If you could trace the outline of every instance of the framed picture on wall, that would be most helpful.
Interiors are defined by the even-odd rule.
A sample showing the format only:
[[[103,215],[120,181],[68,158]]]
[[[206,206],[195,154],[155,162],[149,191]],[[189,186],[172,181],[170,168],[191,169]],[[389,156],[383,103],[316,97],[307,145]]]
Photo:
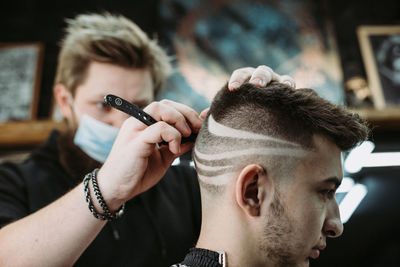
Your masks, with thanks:
[[[32,120],[36,119],[37,113],[42,66],[43,53],[44,49],[42,43],[0,43],[0,122]]]
[[[360,26],[357,30],[358,38],[369,85],[373,98],[374,104],[377,109],[381,109],[390,106],[400,106],[400,25],[395,25],[391,26]]]

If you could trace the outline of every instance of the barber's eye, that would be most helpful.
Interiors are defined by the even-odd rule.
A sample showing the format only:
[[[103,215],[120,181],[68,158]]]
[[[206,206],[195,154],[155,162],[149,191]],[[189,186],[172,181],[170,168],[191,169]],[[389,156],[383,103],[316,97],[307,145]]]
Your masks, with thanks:
[[[97,102],[96,105],[97,108],[104,110],[109,110],[110,108],[110,106],[103,102]]]

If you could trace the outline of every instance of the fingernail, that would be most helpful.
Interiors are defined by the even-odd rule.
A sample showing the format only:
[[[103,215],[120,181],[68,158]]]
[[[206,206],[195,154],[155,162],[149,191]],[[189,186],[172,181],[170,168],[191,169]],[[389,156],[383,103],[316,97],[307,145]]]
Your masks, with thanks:
[[[235,89],[239,87],[239,83],[237,82],[233,82],[230,84],[230,88],[231,88]]]
[[[284,81],[283,83],[287,85],[292,87],[292,83],[289,81]]]
[[[185,125],[185,131],[190,134],[191,130],[191,129],[186,123]]]
[[[265,82],[259,78],[255,78],[249,81],[253,84],[256,84],[262,86],[266,85],[265,84]]]

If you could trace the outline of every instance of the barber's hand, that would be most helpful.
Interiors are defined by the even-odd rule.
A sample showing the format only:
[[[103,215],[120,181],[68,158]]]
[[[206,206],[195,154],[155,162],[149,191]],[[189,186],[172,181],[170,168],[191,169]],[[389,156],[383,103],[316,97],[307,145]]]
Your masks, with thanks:
[[[235,90],[248,80],[252,84],[259,87],[264,87],[268,84],[273,81],[284,83],[294,88],[296,87],[294,79],[288,75],[280,75],[276,73],[269,67],[264,65],[261,65],[256,68],[250,67],[239,68],[233,71],[228,83],[228,90]],[[203,120],[205,118],[210,108],[206,108],[201,112],[200,116]]]
[[[272,81],[280,82],[281,83],[285,83],[294,88],[295,88],[295,82],[293,78],[287,75],[280,75],[274,72],[271,68],[264,65],[261,65],[256,68],[248,67],[238,69],[233,72],[229,81],[228,86],[230,90],[234,90],[241,86],[244,82],[250,79],[249,82],[256,86],[264,87]]]
[[[127,119],[122,126],[108,158],[98,173],[99,186],[105,199],[107,204],[111,206],[110,209],[118,209],[124,202],[145,191],[156,184],[160,180],[175,158],[190,150],[193,146],[193,143],[189,143],[181,144],[181,136],[188,136],[193,132],[198,132],[202,122],[197,112],[185,105],[168,100],[164,100],[159,102],[154,102],[147,106],[144,111],[149,114],[159,122],[148,127],[133,117]],[[164,141],[169,142],[168,146],[158,147],[157,143]]]

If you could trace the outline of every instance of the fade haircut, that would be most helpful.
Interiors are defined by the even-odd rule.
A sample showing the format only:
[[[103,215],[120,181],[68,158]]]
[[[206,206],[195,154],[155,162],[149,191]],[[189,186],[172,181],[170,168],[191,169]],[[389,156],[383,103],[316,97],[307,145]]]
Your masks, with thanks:
[[[196,140],[193,156],[198,174],[201,187],[213,193],[220,192],[227,179],[226,173],[239,171],[248,164],[260,164],[273,177],[280,177],[283,172],[287,173],[299,159],[314,149],[314,135],[318,134],[327,138],[335,144],[343,151],[350,149],[368,138],[369,130],[365,122],[357,115],[345,110],[342,106],[335,105],[318,96],[316,92],[311,89],[295,89],[283,84],[274,82],[262,88],[246,83],[234,91],[229,91],[226,85],[218,92],[213,101]]]
[[[158,93],[162,87],[167,77],[171,72],[170,60],[164,50],[154,41],[149,38],[135,23],[121,15],[113,15],[109,13],[97,14],[80,14],[73,19],[66,19],[67,25],[65,38],[61,42],[61,47],[55,80],[55,84],[61,83],[65,85],[71,92],[74,96],[77,87],[85,81],[88,71],[88,67],[91,62],[109,63],[128,68],[145,68],[149,70],[152,78],[154,89],[154,96]]]

